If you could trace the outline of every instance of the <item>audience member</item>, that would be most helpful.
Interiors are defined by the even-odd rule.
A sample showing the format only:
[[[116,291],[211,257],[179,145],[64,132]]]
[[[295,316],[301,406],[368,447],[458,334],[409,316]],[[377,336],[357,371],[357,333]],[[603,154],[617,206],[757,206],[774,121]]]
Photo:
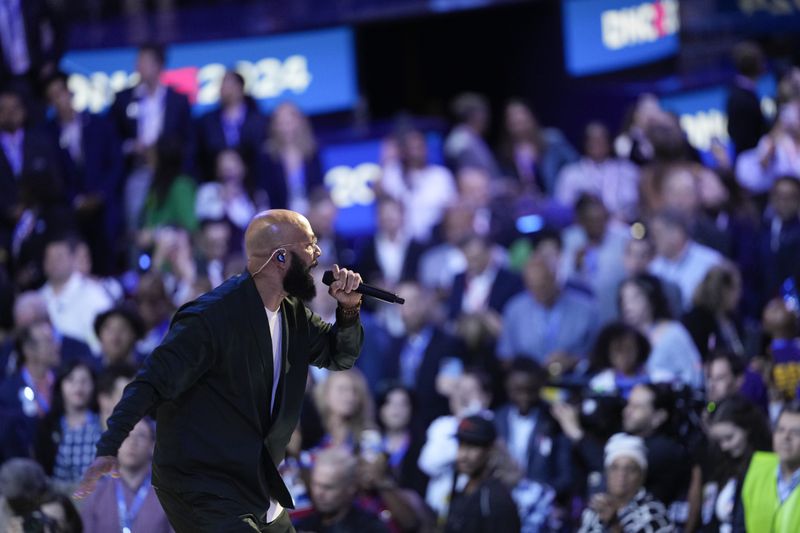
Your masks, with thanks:
[[[444,218],[440,227],[441,241],[424,252],[420,258],[418,273],[419,280],[422,286],[443,295],[449,294],[455,277],[466,269],[466,261],[459,247],[461,242],[474,232],[473,227],[475,211],[465,203],[457,203],[447,208],[444,214]]]
[[[350,268],[355,264],[357,258],[354,244],[338,232],[336,226],[339,210],[327,189],[323,187],[318,187],[309,194],[309,212],[307,217],[317,239],[317,243],[323,254],[319,257],[320,265],[328,266],[336,264]]]
[[[573,470],[571,462],[571,445],[550,413],[550,407],[540,396],[540,392],[547,379],[546,372],[533,360],[526,358],[518,358],[511,361],[505,383],[506,394],[510,403],[497,409],[494,421],[498,435],[505,443],[511,456],[516,462],[525,478],[553,488],[561,501],[566,502],[573,484]]]
[[[726,103],[726,111],[728,119],[727,130],[737,154],[755,148],[760,138],[767,130],[767,123],[763,113],[756,85],[759,78],[765,71],[765,61],[762,50],[755,42],[745,41],[737,44],[732,51],[732,59],[737,72],[736,76],[728,92]]]
[[[759,451],[770,451],[771,447],[769,425],[764,412],[743,397],[733,395],[722,401],[711,414],[708,421],[708,436],[711,442],[711,446],[704,464],[703,514],[701,523],[711,531],[732,530],[734,518],[740,513],[742,484],[753,454]]]
[[[741,494],[743,512],[738,515],[734,525],[733,531],[761,531],[766,528],[777,533],[788,533],[795,530],[800,520],[800,491],[798,481],[800,477],[800,405],[795,402],[786,405],[777,419],[772,442],[774,452],[758,452],[754,453],[744,479]]]
[[[598,295],[609,287],[616,287],[624,278],[623,258],[625,247],[630,238],[630,230],[617,221],[610,219],[608,212],[599,197],[585,194],[580,196],[575,204],[576,224],[570,226],[562,232],[563,249],[561,263],[559,267],[559,278],[588,288],[594,295]],[[602,308],[600,312],[602,319],[610,318]]]
[[[756,194],[767,192],[773,187],[776,179],[783,176],[791,176],[795,178],[800,178],[800,123],[800,99],[794,99],[781,104],[776,121],[770,132],[762,136],[756,147],[740,154],[736,166],[736,175],[740,184],[750,192]]]
[[[757,272],[761,278],[761,283],[755,280],[762,298],[762,304],[776,295],[786,279],[798,274],[798,264],[800,264],[800,179],[793,177],[780,177],[772,185],[770,195],[770,207],[765,214],[760,234],[760,241],[757,253],[759,258]]]
[[[249,182],[248,169],[241,153],[233,148],[224,148],[218,152],[212,168],[217,169],[214,175],[215,181],[210,181],[201,185],[197,190],[195,198],[195,217],[199,220],[226,220],[238,228],[240,237],[257,210],[253,197],[253,187]],[[257,207],[266,208],[266,204]]]
[[[399,159],[386,162],[380,184],[382,192],[391,196],[401,202],[407,217],[406,226],[411,237],[421,242],[426,242],[431,239],[433,228],[441,221],[445,208],[457,198],[454,176],[447,168],[430,163],[426,138],[422,131],[410,130],[398,134]]]
[[[268,201],[271,208],[286,208],[303,213],[308,213],[307,197],[316,188],[323,184],[322,169],[316,142],[310,121],[294,103],[286,101],[273,110],[268,127],[267,137],[257,161],[257,167],[260,172],[257,182],[257,188],[263,188],[268,193]]]
[[[338,447],[343,446],[356,449],[363,430],[375,428],[374,403],[362,373],[356,369],[350,369],[345,371],[330,373],[327,378],[316,386],[314,397],[316,406],[321,418],[322,426],[326,433],[322,443],[322,447]]]
[[[92,260],[99,272],[107,275],[115,271],[117,265],[114,260],[119,252],[118,240],[123,226],[121,197],[123,173],[123,160],[120,144],[113,124],[107,116],[76,111],[73,106],[73,93],[69,90],[67,74],[59,73],[48,80],[45,89],[48,102],[56,113],[49,125],[59,145],[62,166],[65,170],[65,191],[76,213],[79,227],[92,252]]]
[[[199,177],[206,181],[213,179],[211,172],[216,161],[219,166],[219,155],[226,150],[235,150],[242,154],[242,162],[246,167],[253,168],[255,160],[266,135],[266,119],[253,99],[246,94],[244,77],[236,71],[227,70],[223,76],[219,88],[219,106],[201,116],[195,124],[197,157],[195,167],[200,172]]]
[[[0,469],[0,529],[9,533],[24,532],[31,532],[57,533],[56,525],[40,508],[47,497],[49,485],[46,475],[39,464],[27,458],[16,458],[5,462]]]
[[[385,354],[382,375],[384,380],[397,381],[413,391],[419,403],[413,423],[415,429],[424,430],[434,419],[447,413],[447,399],[441,394],[437,376],[441,372],[449,373],[452,368],[462,368],[462,350],[457,340],[436,324],[436,310],[434,297],[414,282],[400,284],[397,293],[407,301],[399,310],[404,332],[402,336],[394,339]]]
[[[97,315],[94,322],[94,328],[100,343],[100,360],[103,367],[109,367],[118,364],[126,364],[137,367],[143,357],[136,349],[136,344],[144,336],[144,325],[142,319],[134,309],[128,306],[117,306]]]
[[[160,343],[167,331],[174,307],[161,276],[156,272],[150,272],[145,274],[140,278],[134,298],[138,311],[144,322],[146,332],[143,339],[139,342],[137,347],[140,353],[147,355]]]
[[[456,435],[458,446],[456,461],[457,479],[453,486],[448,517],[443,530],[448,533],[463,532],[480,532],[489,530],[506,531],[510,533],[519,532],[521,527],[518,512],[509,490],[502,482],[494,477],[490,465],[492,449],[496,439],[496,431],[491,420],[479,415],[472,415],[460,421]]]
[[[444,155],[449,166],[456,172],[466,167],[472,167],[483,170],[493,179],[501,176],[500,168],[484,138],[490,123],[490,108],[484,96],[474,93],[462,93],[451,102],[451,111],[457,122],[445,140],[444,145]]]
[[[156,533],[169,533],[173,531],[157,498],[155,490],[151,483],[151,468],[155,439],[155,425],[150,419],[146,418],[137,423],[123,442],[118,453],[119,467],[119,477],[105,477],[100,480],[95,490],[83,503],[80,510],[83,520],[85,533],[103,533],[119,529],[133,531],[144,531]]]
[[[750,367],[745,359],[729,352],[719,351],[710,355],[705,364],[706,369],[705,398],[708,405],[707,412],[713,412],[717,405],[732,396],[739,395],[747,399],[766,413],[768,409],[768,391],[761,374]]]
[[[42,499],[41,513],[51,520],[54,525],[55,532],[60,533],[84,533],[84,526],[80,515],[71,498],[65,494],[51,489],[45,495]]]
[[[342,531],[372,533],[388,533],[389,529],[379,518],[360,509],[354,505],[354,499],[358,491],[357,473],[358,461],[347,449],[333,447],[318,453],[311,474],[310,488],[315,511],[312,515],[298,522],[296,526],[298,532],[313,531],[319,533],[333,533]]]
[[[700,355],[689,334],[681,323],[671,318],[666,299],[658,279],[648,274],[641,274],[622,282],[619,292],[619,307],[623,322],[634,327],[647,336],[651,346],[651,351],[647,359],[646,368],[651,380],[659,382],[679,382],[697,389],[702,386],[702,364]]]
[[[532,256],[526,264],[523,277],[527,291],[510,299],[503,312],[503,328],[498,344],[498,357],[507,360],[517,355],[524,355],[534,359],[555,375],[570,371],[576,364],[587,356],[597,328],[596,317],[597,313],[593,301],[575,291],[561,288],[553,269],[540,257]]]
[[[142,210],[140,227],[145,230],[153,230],[166,226],[182,228],[191,232],[197,228],[197,218],[195,212],[196,183],[191,177],[183,173],[183,155],[184,147],[180,138],[163,136],[155,143],[155,165],[152,182],[149,187]],[[139,246],[145,249],[150,246],[146,233],[139,236]]]
[[[775,389],[776,396],[780,399],[791,399],[795,397],[797,387],[800,382],[800,343],[797,312],[790,309],[784,300],[776,298],[770,301],[764,309],[763,318],[763,329],[770,338],[768,353],[771,364],[771,380]]]
[[[638,204],[638,188],[639,170],[634,164],[627,160],[614,157],[609,132],[605,125],[599,122],[589,122],[584,131],[584,156],[577,162],[566,165],[559,173],[557,178],[554,197],[564,206],[572,207],[582,195],[589,194],[597,197],[616,220],[630,222],[636,219]]]
[[[593,392],[606,395],[617,395],[627,400],[634,386],[650,381],[645,368],[651,349],[650,343],[643,333],[632,326],[619,322],[614,322],[604,327],[599,333],[593,347],[590,364],[590,369],[594,374],[589,383],[589,389]]]
[[[78,482],[95,457],[95,447],[100,437],[102,430],[97,412],[95,372],[85,362],[75,362],[64,367],[53,385],[53,393],[52,407],[38,427],[35,454],[37,460],[54,481],[65,485],[65,489]]]
[[[668,517],[666,508],[645,489],[644,481],[648,468],[647,449],[643,440],[639,437],[622,434],[617,434],[610,439],[605,448],[604,456],[604,464],[606,475],[606,492],[595,494],[583,514],[580,533],[599,533],[607,531],[620,531],[624,533],[669,533],[675,530]]]
[[[454,465],[457,456],[458,446],[456,435],[459,422],[466,417],[487,410],[491,402],[491,383],[484,373],[474,370],[467,370],[455,379],[450,388],[449,394],[450,414],[442,416],[433,421],[427,429],[425,440],[418,462],[419,468],[430,478],[424,499],[440,520],[444,520],[447,515],[454,479]]]
[[[681,320],[694,341],[703,361],[707,361],[711,352],[718,350],[726,351],[741,357],[745,357],[745,348],[740,324],[738,320],[738,311],[742,290],[742,282],[740,274],[735,266],[726,263],[711,268],[695,290],[692,301],[693,307],[684,314]]]
[[[565,166],[578,160],[579,155],[559,130],[552,128],[542,128],[528,105],[520,100],[511,100],[506,105],[504,111],[504,139],[500,149],[501,159],[505,168],[504,175],[515,179],[523,193],[551,197],[556,189],[558,174]]]
[[[480,350],[494,350],[494,344],[502,328],[502,311],[509,300],[524,290],[521,278],[501,264],[495,255],[493,243],[486,237],[478,235],[471,235],[461,243],[461,249],[467,264],[465,272],[457,275],[454,279],[448,302],[447,318],[455,324],[460,337],[470,346]]]
[[[139,76],[139,83],[133,87],[125,89],[117,94],[109,110],[109,117],[113,120],[122,144],[122,149],[127,159],[127,169],[129,173],[138,167],[145,165],[149,166],[149,154],[161,138],[177,138],[182,146],[191,145],[191,123],[189,102],[186,96],[163,84],[161,77],[166,63],[166,53],[163,47],[153,44],[145,44],[139,48],[136,61],[136,71]],[[138,201],[126,197],[126,201]]]
[[[45,248],[44,269],[48,282],[39,290],[47,303],[49,316],[58,331],[88,344],[95,353],[99,350],[99,341],[94,331],[94,320],[98,314],[112,307],[113,302],[107,292],[95,281],[82,275],[76,270],[75,257],[77,243],[73,237],[66,236],[52,238]]]
[[[412,390],[399,384],[394,384],[385,388],[377,399],[378,424],[382,431],[382,448],[386,458],[388,470],[401,487],[412,489],[424,496],[428,478],[419,470],[417,463],[423,442],[421,434],[414,430],[412,422],[418,407]]]
[[[711,268],[721,263],[722,259],[719,253],[692,240],[689,233],[688,220],[681,214],[671,211],[661,211],[651,220],[650,227],[657,254],[649,266],[649,271],[653,274],[680,286],[684,310],[690,307],[695,290]]]
[[[356,269],[368,283],[395,287],[401,282],[416,279],[420,258],[424,250],[424,245],[413,238],[408,230],[407,219],[403,204],[391,197],[383,197],[378,200],[376,210],[376,230],[373,237],[368,238],[359,254],[356,265]]]

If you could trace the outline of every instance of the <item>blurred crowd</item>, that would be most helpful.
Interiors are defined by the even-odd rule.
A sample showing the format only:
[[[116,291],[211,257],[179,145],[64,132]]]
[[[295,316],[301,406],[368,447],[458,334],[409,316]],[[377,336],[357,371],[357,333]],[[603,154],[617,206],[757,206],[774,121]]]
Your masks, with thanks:
[[[297,504],[291,515],[298,531],[768,531],[793,531],[800,522],[800,295],[800,69],[779,73],[776,116],[764,116],[754,86],[767,64],[758,47],[745,42],[732,50],[737,72],[726,103],[731,147],[716,142],[705,155],[690,145],[678,117],[662,108],[656,95],[642,94],[621,116],[620,132],[592,120],[576,149],[558,129],[540,124],[531,106],[517,98],[494,110],[481,95],[466,92],[452,100],[452,123],[439,154],[431,154],[426,132],[403,120],[383,143],[380,181],[375,185],[374,234],[352,239],[336,233],[338,208],[326,187],[312,122],[292,102],[282,103],[267,117],[248,95],[243,78],[231,69],[222,79],[218,109],[193,118],[187,98],[161,82],[165,49],[151,44],[138,49],[136,85],[117,94],[109,110],[101,116],[74,110],[66,76],[55,69],[55,29],[13,0],[0,3],[0,529],[6,531],[170,531],[149,481],[156,423],[148,418],[136,426],[120,450],[120,477],[104,479],[94,494],[77,506],[67,496],[91,461],[109,415],[142,361],[164,336],[175,309],[243,270],[242,234],[252,215],[266,208],[287,208],[306,213],[323,252],[315,276],[334,263],[355,269],[369,282],[405,297],[403,307],[366,301],[362,310],[366,344],[355,369],[333,373],[311,370],[302,419],[280,469]],[[331,322],[336,302],[320,289],[310,307]]]

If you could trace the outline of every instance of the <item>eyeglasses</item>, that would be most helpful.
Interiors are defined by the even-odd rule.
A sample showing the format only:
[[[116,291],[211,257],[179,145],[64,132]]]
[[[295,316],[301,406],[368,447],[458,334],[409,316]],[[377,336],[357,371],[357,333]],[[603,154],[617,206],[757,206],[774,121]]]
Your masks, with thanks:
[[[287,243],[276,246],[275,250],[282,248],[290,246],[295,246],[299,245],[309,249],[319,248],[318,240],[316,236],[312,240],[304,243],[303,242],[297,243]]]

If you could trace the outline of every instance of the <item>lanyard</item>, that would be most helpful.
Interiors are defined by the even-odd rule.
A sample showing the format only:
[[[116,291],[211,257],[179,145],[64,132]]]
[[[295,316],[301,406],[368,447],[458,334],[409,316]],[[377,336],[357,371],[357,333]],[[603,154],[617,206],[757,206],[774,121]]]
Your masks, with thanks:
[[[49,403],[46,399],[44,394],[39,391],[30,374],[27,368],[22,368],[21,375],[27,387],[29,387],[34,393],[34,398],[37,403],[41,413],[48,413],[50,409]],[[48,382],[50,376],[48,374]]]
[[[128,510],[123,491],[122,482],[119,478],[114,480],[115,486],[120,525],[122,533],[132,533],[131,527],[135,519],[142,507],[150,489],[151,479],[148,474],[136,494],[132,503],[130,510]]]

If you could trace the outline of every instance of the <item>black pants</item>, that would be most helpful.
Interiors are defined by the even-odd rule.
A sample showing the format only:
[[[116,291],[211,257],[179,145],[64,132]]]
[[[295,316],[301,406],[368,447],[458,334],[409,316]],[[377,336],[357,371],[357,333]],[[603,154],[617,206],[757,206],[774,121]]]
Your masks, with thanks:
[[[166,514],[169,521],[176,533],[296,533],[285,510],[272,522],[268,524],[264,521],[264,517],[249,513],[238,502],[206,493],[184,493],[178,494],[171,490],[160,488],[155,488],[157,496]]]

